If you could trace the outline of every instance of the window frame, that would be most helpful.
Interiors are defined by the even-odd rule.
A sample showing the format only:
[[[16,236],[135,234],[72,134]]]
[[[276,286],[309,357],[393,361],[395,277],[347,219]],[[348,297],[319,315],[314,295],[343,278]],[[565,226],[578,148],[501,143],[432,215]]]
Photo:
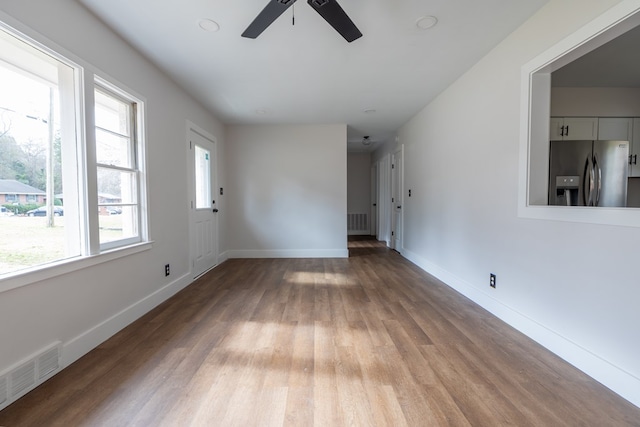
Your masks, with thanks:
[[[149,232],[147,180],[146,163],[146,115],[145,111],[146,99],[138,93],[45,37],[0,11],[0,29],[57,60],[73,69],[74,101],[74,125],[77,165],[77,189],[79,199],[80,255],[67,258],[0,275],[0,293],[97,265],[151,249],[153,245]],[[135,240],[117,240],[118,244],[101,246],[99,242],[98,212],[91,207],[97,205],[97,165],[95,159],[95,143],[94,92],[97,85],[105,86],[113,92],[137,102],[136,120],[138,207],[138,235]]]
[[[141,178],[144,174],[141,165],[141,160],[144,156],[144,140],[139,131],[142,116],[139,111],[144,108],[144,103],[131,94],[95,75],[94,92],[100,92],[104,95],[130,105],[129,118],[129,136],[131,140],[128,148],[132,161],[132,166],[126,167],[99,163],[96,158],[95,166],[96,178],[98,169],[105,169],[113,171],[128,172],[134,175],[136,199],[136,203],[101,203],[98,199],[97,207],[108,206],[134,207],[137,211],[135,227],[137,231],[136,236],[100,243],[100,251],[108,250],[141,242],[144,238],[143,225],[142,213],[144,204],[142,199],[143,189],[146,185]],[[94,133],[99,129],[110,132],[110,130],[98,127],[94,122]],[[97,135],[93,143],[97,146]],[[95,192],[99,199],[99,191]],[[97,238],[100,242],[99,233]]]

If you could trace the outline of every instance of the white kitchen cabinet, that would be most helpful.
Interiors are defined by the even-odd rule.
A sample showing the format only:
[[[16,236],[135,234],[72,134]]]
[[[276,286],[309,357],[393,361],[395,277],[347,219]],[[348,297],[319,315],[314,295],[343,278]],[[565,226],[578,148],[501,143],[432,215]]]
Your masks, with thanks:
[[[590,117],[551,117],[550,122],[550,140],[618,140],[629,141],[629,177],[640,177],[640,162],[638,158],[640,157],[640,118],[630,118],[608,117],[604,118]]]
[[[633,132],[633,118],[598,118],[598,140],[609,140],[628,141],[632,144]]]
[[[634,158],[633,148],[634,146],[633,142],[634,118],[599,118],[598,123],[598,140],[608,140],[629,141],[629,176],[633,176],[634,170],[633,160]],[[638,142],[635,146],[638,148]],[[635,171],[636,173],[640,173],[640,171]],[[639,169],[637,165],[635,169]],[[637,154],[635,158],[637,159]]]
[[[598,133],[598,118],[592,117],[551,117],[550,124],[550,140],[593,140],[597,139]]]

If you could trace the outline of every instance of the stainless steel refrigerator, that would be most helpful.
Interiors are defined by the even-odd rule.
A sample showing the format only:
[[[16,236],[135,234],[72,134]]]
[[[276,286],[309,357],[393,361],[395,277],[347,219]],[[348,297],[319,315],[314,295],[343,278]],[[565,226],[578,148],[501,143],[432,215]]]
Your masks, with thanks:
[[[625,207],[627,198],[627,188],[629,145],[629,141],[550,141],[549,205]]]

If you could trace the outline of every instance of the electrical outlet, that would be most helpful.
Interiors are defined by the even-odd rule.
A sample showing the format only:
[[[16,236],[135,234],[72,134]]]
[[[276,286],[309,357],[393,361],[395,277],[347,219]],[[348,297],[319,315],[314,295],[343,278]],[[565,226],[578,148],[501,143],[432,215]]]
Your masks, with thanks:
[[[494,274],[490,274],[490,287],[495,288],[496,288],[496,275]]]
[[[170,264],[166,264],[165,267],[165,276],[169,276],[170,274]]]

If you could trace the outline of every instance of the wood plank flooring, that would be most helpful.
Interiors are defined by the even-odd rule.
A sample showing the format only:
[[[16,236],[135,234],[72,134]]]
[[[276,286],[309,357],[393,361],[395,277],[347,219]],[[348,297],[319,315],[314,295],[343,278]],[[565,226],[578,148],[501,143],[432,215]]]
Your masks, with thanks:
[[[371,239],[350,240],[350,259],[229,260],[103,344],[58,375],[0,413],[0,426],[455,426],[640,426],[640,410],[621,398],[383,246]]]

